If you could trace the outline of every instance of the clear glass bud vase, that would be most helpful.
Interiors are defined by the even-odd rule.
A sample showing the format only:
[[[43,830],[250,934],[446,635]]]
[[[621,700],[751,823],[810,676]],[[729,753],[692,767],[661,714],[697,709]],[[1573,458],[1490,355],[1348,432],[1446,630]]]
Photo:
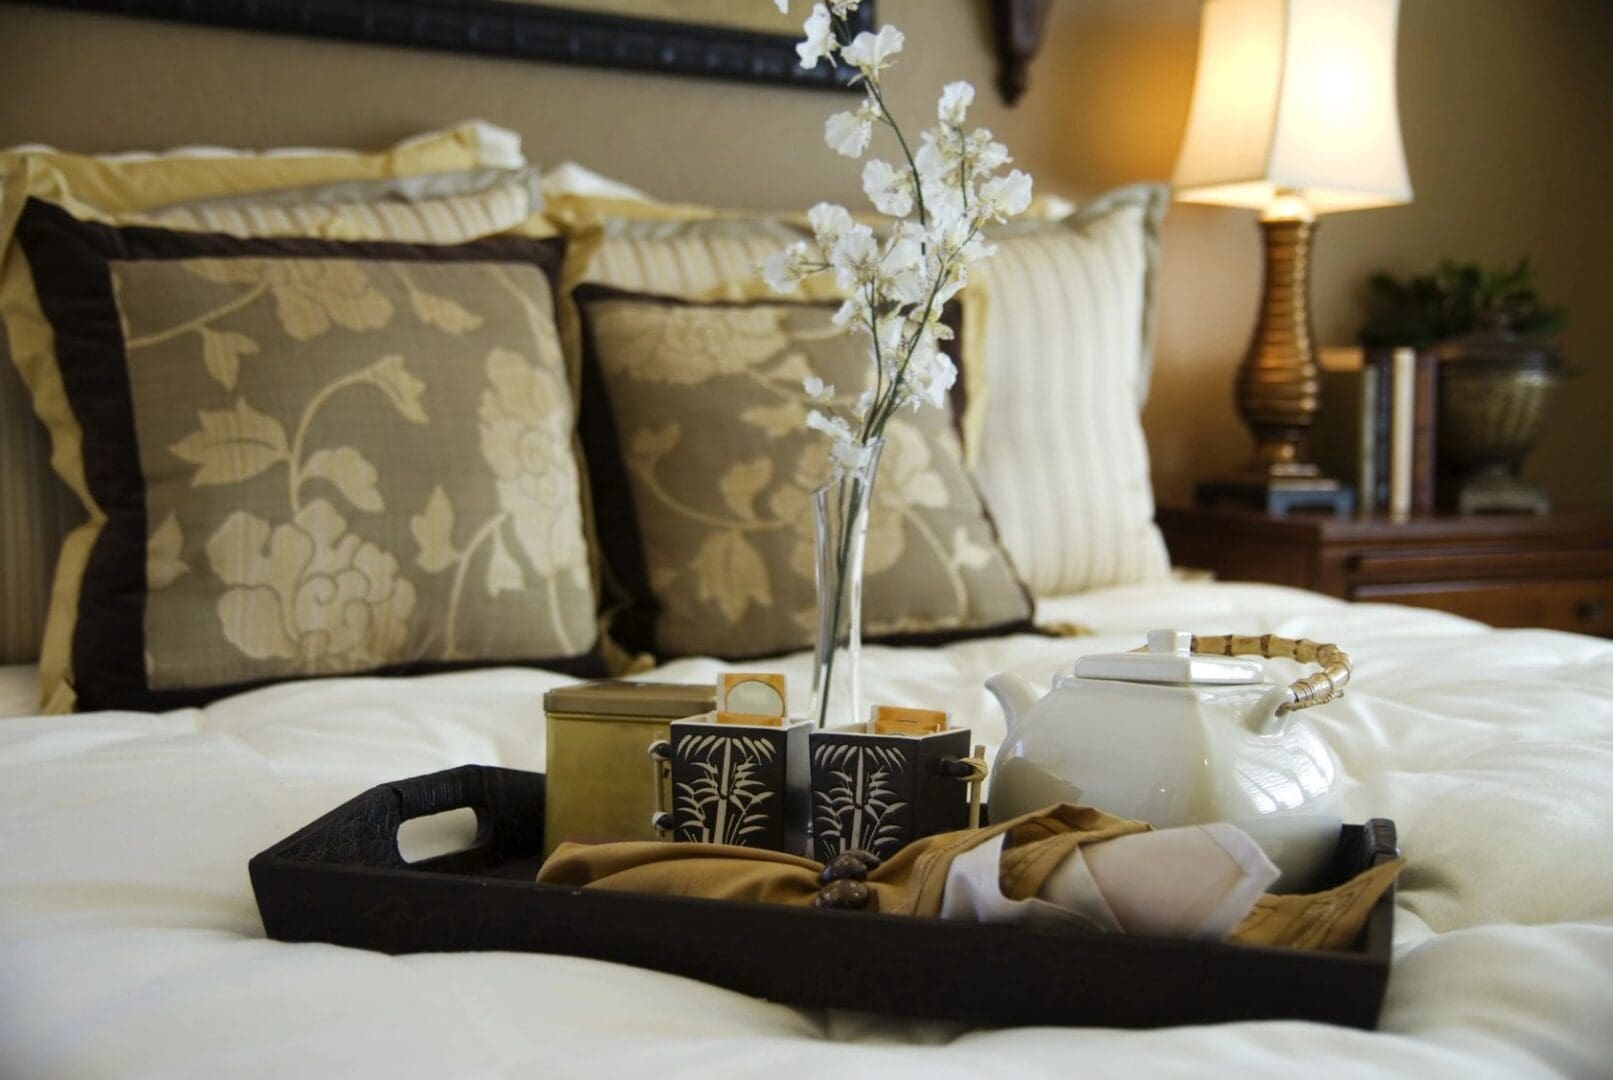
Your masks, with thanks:
[[[867,443],[850,466],[840,468],[838,476],[814,492],[817,612],[817,623],[813,675],[812,717],[818,729],[866,720],[861,678],[862,584],[869,510],[884,440],[880,438]]]

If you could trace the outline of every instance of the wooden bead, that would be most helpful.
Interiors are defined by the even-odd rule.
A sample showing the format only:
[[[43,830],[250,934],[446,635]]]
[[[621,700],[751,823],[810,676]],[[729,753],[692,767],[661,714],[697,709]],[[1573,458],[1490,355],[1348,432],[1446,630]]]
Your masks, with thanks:
[[[846,852],[837,856],[826,865],[820,873],[818,879],[820,883],[825,885],[838,880],[846,879],[863,881],[871,868],[864,859],[872,857],[862,852]]]
[[[844,878],[832,881],[823,887],[816,896],[814,906],[819,908],[849,910],[859,910],[867,905],[870,895],[868,887],[864,882]]]
[[[855,859],[861,862],[867,871],[871,872],[881,864],[881,859],[871,852],[863,850],[855,850],[844,853],[841,857]]]

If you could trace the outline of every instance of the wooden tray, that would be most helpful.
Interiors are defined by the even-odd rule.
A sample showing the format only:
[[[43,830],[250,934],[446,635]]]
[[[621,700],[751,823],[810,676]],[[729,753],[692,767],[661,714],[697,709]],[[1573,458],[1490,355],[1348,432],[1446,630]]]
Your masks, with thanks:
[[[462,950],[518,950],[588,957],[679,974],[773,1001],[964,1021],[984,1025],[1089,1025],[1139,1027],[1261,1019],[1305,1019],[1371,1029],[1376,1024],[1389,971],[1394,890],[1377,902],[1359,939],[1348,951],[1318,952],[987,925],[894,916],[576,889],[535,883],[542,847],[544,775],[491,767],[465,766],[380,786],[360,795],[252,859],[249,871],[266,932],[277,940],[326,942],[393,953]],[[398,853],[397,834],[403,821],[459,808],[475,809],[479,830],[471,848],[411,864]],[[1329,885],[1397,854],[1394,823],[1376,818],[1361,826],[1344,826]]]

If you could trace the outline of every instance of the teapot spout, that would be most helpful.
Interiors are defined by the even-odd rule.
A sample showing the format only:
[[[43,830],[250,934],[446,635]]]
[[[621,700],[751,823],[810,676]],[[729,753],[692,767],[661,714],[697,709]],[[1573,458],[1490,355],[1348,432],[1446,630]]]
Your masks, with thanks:
[[[1024,678],[1012,673],[1001,673],[986,680],[985,687],[996,699],[1004,712],[1007,723],[1007,734],[1011,739],[1019,724],[1037,702],[1037,696]]]

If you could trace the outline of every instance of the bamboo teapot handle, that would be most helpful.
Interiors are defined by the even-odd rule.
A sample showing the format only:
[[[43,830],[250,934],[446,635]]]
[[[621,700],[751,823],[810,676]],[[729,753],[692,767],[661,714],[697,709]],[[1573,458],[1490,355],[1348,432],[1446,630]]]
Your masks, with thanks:
[[[1267,634],[1263,635],[1192,635],[1189,651],[1196,653],[1227,656],[1258,656],[1269,659],[1290,659],[1301,663],[1316,664],[1321,670],[1291,683],[1287,689],[1289,699],[1277,709],[1279,714],[1325,703],[1342,696],[1352,674],[1352,663],[1348,655],[1336,645],[1320,643],[1307,639],[1293,639]]]

